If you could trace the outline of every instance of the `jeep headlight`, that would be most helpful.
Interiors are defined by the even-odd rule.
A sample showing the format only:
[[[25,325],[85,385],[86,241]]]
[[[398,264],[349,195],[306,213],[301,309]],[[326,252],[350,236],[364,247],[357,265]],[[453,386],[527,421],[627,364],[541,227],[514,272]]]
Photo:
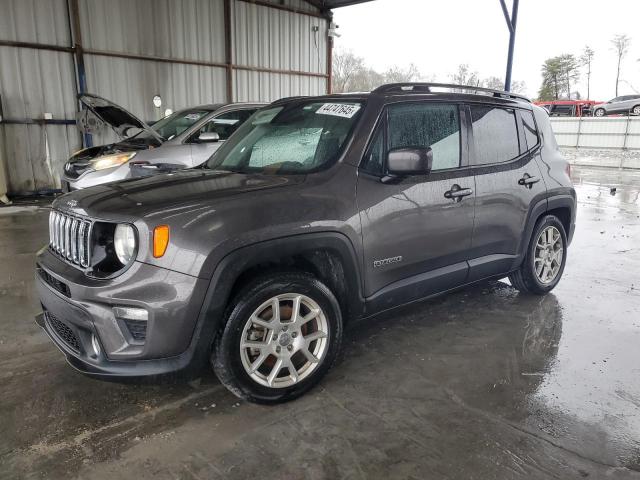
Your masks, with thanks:
[[[128,224],[117,224],[114,234],[114,246],[117,258],[124,266],[128,265],[135,256],[137,248],[137,244],[136,233],[133,226]]]
[[[93,170],[101,170],[116,167],[122,165],[127,162],[135,156],[137,152],[127,152],[125,153],[120,153],[98,157],[91,162]]]

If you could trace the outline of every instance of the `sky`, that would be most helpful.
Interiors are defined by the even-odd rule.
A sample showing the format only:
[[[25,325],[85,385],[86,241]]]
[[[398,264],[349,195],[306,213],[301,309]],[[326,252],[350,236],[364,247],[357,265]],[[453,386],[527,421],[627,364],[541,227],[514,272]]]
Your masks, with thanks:
[[[375,0],[375,1],[334,10],[334,20],[339,26],[335,45],[337,49],[349,50],[365,59],[366,63],[380,72],[393,65],[404,66],[414,62],[425,77],[441,81],[450,81],[459,64],[466,64],[482,78],[492,76],[504,78],[508,46],[508,32],[499,0]],[[640,0],[520,0],[512,79],[526,82],[526,95],[536,97],[541,81],[540,69],[545,59],[565,53],[580,55],[587,44],[595,51],[591,79],[591,99],[605,101],[614,97],[617,58],[610,41],[617,34],[627,34],[632,40],[628,54],[623,61],[619,95],[640,93]],[[576,88],[586,98],[586,72]],[[506,0],[507,7],[511,9],[512,0]]]

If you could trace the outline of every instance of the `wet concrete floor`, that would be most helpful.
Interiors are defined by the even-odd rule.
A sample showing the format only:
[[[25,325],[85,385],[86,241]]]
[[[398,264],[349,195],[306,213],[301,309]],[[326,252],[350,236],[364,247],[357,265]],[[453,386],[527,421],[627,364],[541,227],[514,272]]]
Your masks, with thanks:
[[[349,326],[341,360],[316,389],[295,402],[271,408],[240,402],[207,373],[200,382],[157,385],[126,385],[92,380],[75,373],[32,320],[39,307],[32,283],[35,252],[46,242],[47,209],[0,208],[0,478],[167,479],[369,479],[640,478],[640,172],[573,168],[579,199],[578,225],[564,277],[554,292],[544,297],[523,296],[503,282],[490,282]]]

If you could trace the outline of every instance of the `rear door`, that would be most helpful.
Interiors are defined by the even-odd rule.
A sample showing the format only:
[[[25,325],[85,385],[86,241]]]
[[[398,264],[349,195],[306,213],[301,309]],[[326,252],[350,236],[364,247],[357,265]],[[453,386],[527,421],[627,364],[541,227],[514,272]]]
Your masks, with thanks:
[[[546,188],[536,159],[540,154],[540,144],[532,112],[528,110],[490,105],[474,104],[469,106],[471,125],[470,160],[475,167],[476,201],[475,218],[470,265],[470,281],[508,272],[516,265],[524,242],[529,242],[524,236],[530,208],[546,196]]]
[[[376,310],[415,299],[459,285],[465,281],[468,269],[466,261],[471,243],[474,206],[474,177],[465,168],[467,161],[466,119],[463,106],[453,103],[417,102],[405,102],[388,105],[381,118],[360,166],[357,189],[357,198],[361,221],[364,248],[365,292],[372,309]],[[389,150],[408,147],[433,148],[433,167],[430,174],[393,178],[386,177],[386,157]]]
[[[191,153],[193,166],[197,166],[208,160],[213,153],[255,112],[259,108],[233,110],[223,113],[211,119],[192,135],[188,141],[191,145]],[[219,137],[218,141],[202,141],[198,140],[199,135],[206,132],[209,133],[217,133]]]

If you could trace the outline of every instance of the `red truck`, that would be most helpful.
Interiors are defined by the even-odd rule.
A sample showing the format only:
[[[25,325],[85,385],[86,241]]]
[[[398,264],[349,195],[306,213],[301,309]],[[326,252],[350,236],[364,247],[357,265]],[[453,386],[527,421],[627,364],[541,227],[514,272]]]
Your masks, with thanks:
[[[570,116],[572,117],[593,116],[594,105],[602,104],[602,102],[590,100],[555,100],[551,101],[538,101],[533,103],[544,108],[548,111],[550,116]]]

